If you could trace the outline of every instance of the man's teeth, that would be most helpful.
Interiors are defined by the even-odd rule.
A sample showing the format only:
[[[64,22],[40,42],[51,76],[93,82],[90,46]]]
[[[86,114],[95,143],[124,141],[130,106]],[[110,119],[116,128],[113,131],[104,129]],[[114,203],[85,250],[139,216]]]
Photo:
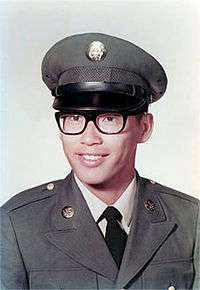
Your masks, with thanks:
[[[97,160],[103,156],[101,155],[82,155],[84,159],[89,160],[93,160],[91,161],[96,160]]]

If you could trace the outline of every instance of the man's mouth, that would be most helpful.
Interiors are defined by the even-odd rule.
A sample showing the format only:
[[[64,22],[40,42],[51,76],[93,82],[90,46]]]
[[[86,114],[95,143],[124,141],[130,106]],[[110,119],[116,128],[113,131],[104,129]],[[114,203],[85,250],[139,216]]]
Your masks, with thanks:
[[[76,155],[78,155],[78,157],[79,161],[84,165],[88,166],[92,166],[94,167],[99,165],[104,162],[106,158],[109,154],[89,154],[81,153]]]
[[[102,157],[105,157],[105,155],[97,155],[87,154],[83,154],[82,156],[84,159],[94,161],[92,160],[97,160]]]

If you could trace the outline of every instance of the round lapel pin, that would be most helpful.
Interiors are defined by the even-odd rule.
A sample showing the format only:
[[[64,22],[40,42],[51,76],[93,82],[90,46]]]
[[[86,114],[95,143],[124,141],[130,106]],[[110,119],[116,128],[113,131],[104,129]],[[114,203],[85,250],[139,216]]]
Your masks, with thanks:
[[[62,216],[67,219],[72,218],[73,217],[75,212],[72,206],[65,206],[62,210]]]
[[[151,200],[149,199],[145,201],[144,204],[145,208],[149,211],[151,211],[151,212],[155,210],[155,206],[156,207],[154,202]]]

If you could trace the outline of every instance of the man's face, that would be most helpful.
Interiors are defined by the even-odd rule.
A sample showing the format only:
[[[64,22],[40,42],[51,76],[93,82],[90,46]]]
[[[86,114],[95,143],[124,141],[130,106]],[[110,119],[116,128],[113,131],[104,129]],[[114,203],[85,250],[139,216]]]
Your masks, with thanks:
[[[134,176],[134,169],[136,148],[138,143],[145,142],[149,137],[152,127],[152,114],[146,114],[138,121],[135,116],[129,116],[124,129],[121,133],[114,135],[107,135],[99,132],[92,121],[89,122],[84,132],[78,135],[66,135],[61,133],[60,137],[62,142],[65,154],[73,170],[81,181],[86,185],[95,186],[100,186],[99,188],[107,186],[111,187],[117,183],[123,182],[128,184]]]

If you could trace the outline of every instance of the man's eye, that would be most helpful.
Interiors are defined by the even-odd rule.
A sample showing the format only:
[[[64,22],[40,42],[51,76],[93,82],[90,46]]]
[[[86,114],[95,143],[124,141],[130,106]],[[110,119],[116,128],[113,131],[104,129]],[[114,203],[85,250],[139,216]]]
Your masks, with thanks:
[[[71,118],[72,121],[79,121],[80,120],[80,116],[78,115],[72,115]]]
[[[102,121],[105,122],[111,122],[109,123],[113,122],[111,123],[115,122],[118,122],[120,118],[121,119],[122,118],[118,115],[105,115],[103,116],[102,117]]]
[[[64,118],[65,121],[69,121],[72,122],[77,121],[75,122],[80,121],[81,117],[80,115],[65,115]]]
[[[112,116],[107,116],[109,117],[105,117],[104,120],[105,121],[113,121],[114,119],[114,117]]]

